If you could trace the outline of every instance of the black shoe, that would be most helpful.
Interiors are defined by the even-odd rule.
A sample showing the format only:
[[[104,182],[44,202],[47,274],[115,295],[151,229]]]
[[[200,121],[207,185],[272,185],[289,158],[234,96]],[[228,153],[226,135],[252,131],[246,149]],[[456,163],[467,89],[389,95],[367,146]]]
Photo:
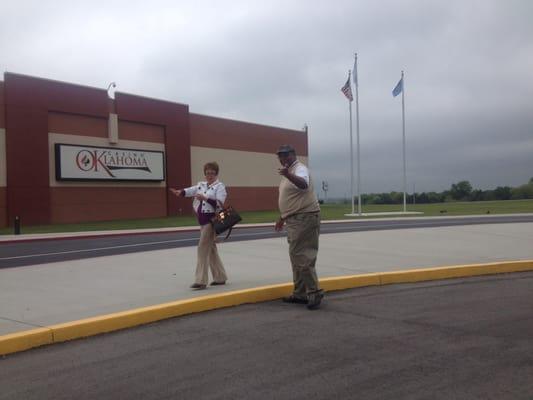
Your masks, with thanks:
[[[291,296],[284,297],[283,296],[282,301],[288,303],[305,304],[308,304],[308,299],[300,297],[298,297],[294,295],[289,295]]]
[[[206,289],[206,285],[205,284],[201,284],[195,283],[191,285],[190,288],[199,290]]]
[[[318,290],[320,291],[313,292],[308,294],[308,298],[309,300],[307,306],[308,310],[314,310],[319,308],[324,295],[322,290]]]
[[[226,283],[226,281],[218,282],[214,281],[209,284],[212,286],[221,285],[225,285]]]

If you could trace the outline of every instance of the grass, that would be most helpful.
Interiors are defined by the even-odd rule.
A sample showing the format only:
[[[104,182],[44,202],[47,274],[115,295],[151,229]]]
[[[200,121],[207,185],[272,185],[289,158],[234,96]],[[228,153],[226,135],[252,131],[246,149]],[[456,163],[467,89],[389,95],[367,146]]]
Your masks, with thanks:
[[[105,230],[144,229],[172,227],[196,226],[196,218],[188,216],[168,217],[147,219],[125,220],[79,223],[75,224],[62,224],[34,226],[22,226],[21,233],[48,233]],[[408,205],[406,210],[423,212],[425,216],[468,215],[495,214],[533,213],[533,200],[510,200],[506,201],[458,202]],[[351,204],[322,204],[322,220],[328,220],[347,219],[344,215],[351,212]],[[266,211],[240,212],[244,223],[272,223],[278,218],[279,214],[277,210]],[[402,211],[403,205],[363,205],[362,209],[363,213]],[[13,228],[0,228],[0,234],[13,234]]]
[[[533,198],[526,200],[489,201],[467,202],[454,202],[427,204],[407,204],[407,211],[424,212],[423,216],[469,215],[496,214],[533,213]],[[323,219],[345,219],[344,214],[351,212],[351,204],[338,205],[334,204],[322,205]],[[361,210],[365,213],[403,211],[403,204],[396,205],[363,205]],[[357,203],[355,207],[357,211]],[[327,218],[323,217],[327,214]]]

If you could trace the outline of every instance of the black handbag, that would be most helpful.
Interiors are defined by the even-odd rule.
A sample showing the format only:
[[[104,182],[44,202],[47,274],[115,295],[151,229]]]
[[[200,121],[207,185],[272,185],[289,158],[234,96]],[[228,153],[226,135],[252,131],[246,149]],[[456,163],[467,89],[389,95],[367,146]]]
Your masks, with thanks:
[[[217,236],[218,235],[227,231],[228,232],[224,240],[228,238],[230,235],[234,225],[235,225],[243,219],[241,217],[233,207],[230,206],[220,211],[218,211],[212,219],[211,223]]]

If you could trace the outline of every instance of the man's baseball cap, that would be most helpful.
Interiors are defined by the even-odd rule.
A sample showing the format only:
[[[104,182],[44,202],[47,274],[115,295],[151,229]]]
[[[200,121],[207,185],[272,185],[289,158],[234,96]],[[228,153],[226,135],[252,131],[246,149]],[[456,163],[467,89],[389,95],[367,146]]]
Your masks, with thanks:
[[[292,153],[290,152],[295,153],[295,149],[291,145],[287,144],[284,144],[279,147],[276,153],[277,154]]]

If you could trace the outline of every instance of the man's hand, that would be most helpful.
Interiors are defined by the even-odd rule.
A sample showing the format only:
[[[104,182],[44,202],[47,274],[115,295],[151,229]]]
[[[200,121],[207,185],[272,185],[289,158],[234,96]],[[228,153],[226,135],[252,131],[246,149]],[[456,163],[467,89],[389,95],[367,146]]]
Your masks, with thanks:
[[[281,217],[276,221],[275,226],[275,231],[278,232],[282,231],[283,227],[285,223],[284,219],[281,218]]]
[[[278,173],[283,176],[288,177],[289,171],[289,170],[288,166],[284,166],[283,168],[278,168]]]
[[[308,188],[308,185],[304,178],[302,178],[293,174],[289,172],[289,165],[284,165],[284,167],[282,168],[278,168],[278,172],[280,176],[281,175],[285,177],[297,187],[304,190]]]

